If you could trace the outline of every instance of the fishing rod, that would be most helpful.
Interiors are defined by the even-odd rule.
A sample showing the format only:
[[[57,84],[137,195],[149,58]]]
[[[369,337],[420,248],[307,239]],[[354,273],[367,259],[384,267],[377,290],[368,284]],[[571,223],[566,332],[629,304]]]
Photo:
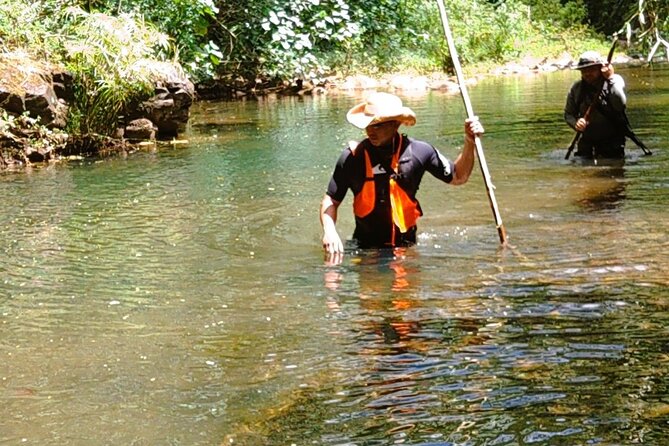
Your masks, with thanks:
[[[467,114],[470,119],[475,117],[468,93],[459,61],[452,34],[449,25],[446,11],[443,0],[437,0],[445,35],[448,45],[449,51],[455,70],[461,94]],[[494,186],[488,169],[481,142],[479,137],[475,135],[474,139],[477,156],[482,173],[489,201],[493,214],[500,242],[503,245],[507,245],[507,237],[506,233],[497,204],[494,192]]]

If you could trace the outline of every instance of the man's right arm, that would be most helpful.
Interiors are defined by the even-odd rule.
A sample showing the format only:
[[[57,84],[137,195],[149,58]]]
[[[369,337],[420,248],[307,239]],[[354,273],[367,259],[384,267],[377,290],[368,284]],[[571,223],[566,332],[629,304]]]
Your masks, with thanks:
[[[327,190],[322,200],[320,208],[320,220],[323,231],[322,245],[325,252],[330,256],[334,254],[342,255],[344,251],[343,244],[336,228],[338,208],[350,186],[349,182],[350,176],[351,151],[346,148],[341,154],[337,162],[333,173],[328,184]]]
[[[335,200],[327,194],[325,194],[321,204],[320,213],[320,220],[323,230],[323,237],[322,242],[324,251],[329,254],[340,254],[344,252],[343,244],[339,235],[336,229],[336,225],[338,208],[341,202]]]
[[[578,105],[576,102],[576,94],[577,88],[575,83],[570,90],[568,94],[565,106],[564,113],[564,120],[571,128],[576,130],[576,124],[579,118],[578,115],[579,114]]]

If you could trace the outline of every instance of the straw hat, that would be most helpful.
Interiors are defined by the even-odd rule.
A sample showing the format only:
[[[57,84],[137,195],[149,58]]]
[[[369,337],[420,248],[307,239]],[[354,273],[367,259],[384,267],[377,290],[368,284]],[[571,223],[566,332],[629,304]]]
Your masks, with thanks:
[[[598,66],[605,65],[605,61],[599,53],[595,51],[585,51],[580,57],[577,66],[573,69],[580,70],[588,67],[600,65]]]
[[[359,128],[364,129],[370,125],[390,121],[397,121],[404,125],[411,126],[416,123],[416,114],[409,108],[403,106],[400,98],[392,94],[381,92],[376,92],[369,95],[365,101],[351,108],[347,114],[347,121]]]

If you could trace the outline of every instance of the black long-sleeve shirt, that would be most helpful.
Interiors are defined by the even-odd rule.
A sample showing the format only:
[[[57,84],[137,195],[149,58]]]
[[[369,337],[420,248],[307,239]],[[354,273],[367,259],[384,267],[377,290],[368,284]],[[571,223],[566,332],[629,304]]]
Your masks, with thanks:
[[[624,134],[624,116],[626,105],[625,82],[621,76],[615,74],[608,80],[603,80],[603,86],[600,105],[594,106],[589,116],[589,123],[582,135],[590,141],[600,141],[609,140],[613,137]],[[596,100],[602,84],[596,85],[591,85],[580,79],[572,85],[568,94],[564,111],[564,119],[570,127],[574,128],[579,118],[583,117],[588,107]]]

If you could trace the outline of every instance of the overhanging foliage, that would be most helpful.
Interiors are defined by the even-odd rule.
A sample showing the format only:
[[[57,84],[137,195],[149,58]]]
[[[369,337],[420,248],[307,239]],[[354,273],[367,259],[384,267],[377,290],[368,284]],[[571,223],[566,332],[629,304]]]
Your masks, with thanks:
[[[0,37],[5,48],[24,45],[33,47],[47,57],[59,57],[58,40],[48,38],[64,32],[59,12],[69,6],[78,6],[88,12],[120,17],[124,15],[155,25],[157,29],[171,38],[180,60],[195,80],[242,78],[253,84],[256,77],[286,79],[300,78],[317,80],[334,72],[425,71],[448,69],[449,59],[439,24],[434,0],[201,0],[0,0]],[[618,30],[629,36],[629,41],[640,51],[649,51],[667,29],[668,3],[661,0],[447,0],[446,4],[464,65],[481,62],[501,63],[525,56],[556,56],[563,52],[577,53],[591,47]]]

